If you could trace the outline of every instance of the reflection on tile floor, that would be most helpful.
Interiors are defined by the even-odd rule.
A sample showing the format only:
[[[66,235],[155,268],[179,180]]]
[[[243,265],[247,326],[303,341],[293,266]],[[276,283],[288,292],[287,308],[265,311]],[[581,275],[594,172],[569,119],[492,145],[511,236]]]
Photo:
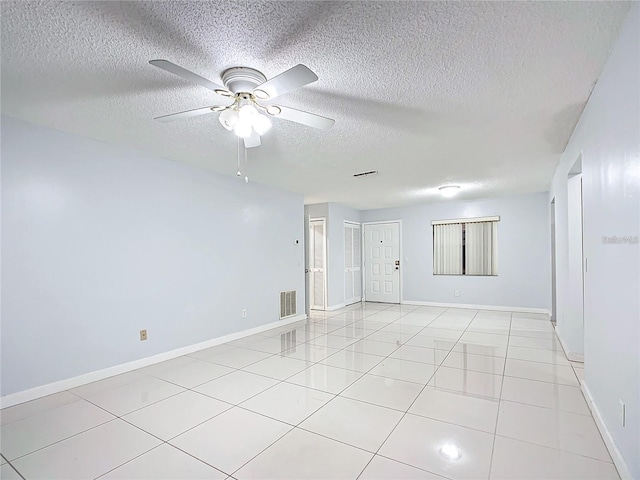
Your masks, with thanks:
[[[542,315],[367,303],[357,304],[332,312],[313,312],[311,318],[135,371],[2,410],[1,415],[1,477],[33,479],[286,479],[518,479],[614,479],[619,478],[579,388],[583,365],[567,361],[550,322]]]

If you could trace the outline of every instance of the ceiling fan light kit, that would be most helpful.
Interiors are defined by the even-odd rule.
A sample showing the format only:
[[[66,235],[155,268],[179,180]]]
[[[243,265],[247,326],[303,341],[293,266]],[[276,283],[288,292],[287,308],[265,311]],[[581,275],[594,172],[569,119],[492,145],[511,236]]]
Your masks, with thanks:
[[[278,105],[260,105],[257,100],[269,100],[318,80],[317,76],[306,66],[299,64],[269,80],[258,70],[246,67],[235,67],[225,70],[221,76],[224,87],[215,83],[166,60],[151,60],[150,64],[211,90],[220,96],[234,101],[228,105],[210,106],[158,117],[155,119],[164,122],[216,112],[220,112],[219,121],[226,130],[234,132],[238,137],[244,139],[245,148],[253,148],[261,145],[260,137],[268,132],[272,126],[270,119],[259,112],[264,112],[270,116],[324,130],[331,128],[335,122],[331,119],[314,114]]]

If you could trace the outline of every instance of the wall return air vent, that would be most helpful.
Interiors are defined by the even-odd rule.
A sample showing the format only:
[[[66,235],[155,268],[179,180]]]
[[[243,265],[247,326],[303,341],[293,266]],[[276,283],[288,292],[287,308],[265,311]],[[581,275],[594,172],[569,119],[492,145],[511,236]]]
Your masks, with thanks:
[[[296,291],[284,291],[280,293],[280,319],[286,318],[297,314],[296,305]]]

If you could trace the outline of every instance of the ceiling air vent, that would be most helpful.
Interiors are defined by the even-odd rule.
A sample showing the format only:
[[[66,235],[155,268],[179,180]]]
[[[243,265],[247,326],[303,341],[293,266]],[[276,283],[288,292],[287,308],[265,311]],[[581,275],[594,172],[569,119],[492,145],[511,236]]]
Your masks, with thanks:
[[[373,170],[371,171],[363,172],[352,175],[356,178],[371,176],[377,175],[380,172]]]

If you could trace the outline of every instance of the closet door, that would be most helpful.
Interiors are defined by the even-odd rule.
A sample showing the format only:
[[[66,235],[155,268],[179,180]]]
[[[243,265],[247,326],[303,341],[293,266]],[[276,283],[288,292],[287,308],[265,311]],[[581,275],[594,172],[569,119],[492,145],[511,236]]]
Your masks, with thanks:
[[[345,261],[345,304],[347,305],[361,301],[362,297],[361,260],[361,228],[360,224],[345,222],[344,227]]]

